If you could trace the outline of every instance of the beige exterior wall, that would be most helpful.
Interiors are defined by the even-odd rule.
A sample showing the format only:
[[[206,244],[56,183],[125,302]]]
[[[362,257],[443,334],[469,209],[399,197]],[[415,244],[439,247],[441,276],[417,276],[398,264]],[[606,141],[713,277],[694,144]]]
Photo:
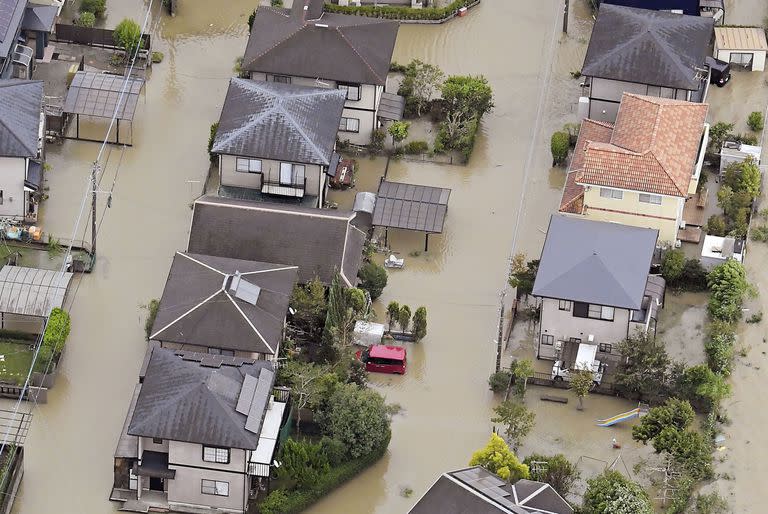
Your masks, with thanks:
[[[261,190],[262,180],[275,182],[279,181],[281,161],[262,159],[261,173],[254,173],[238,172],[236,167],[237,157],[230,155],[221,155],[220,160],[220,173],[222,185],[248,188]],[[326,176],[323,169],[320,165],[286,161],[281,162],[304,165],[306,182],[305,194],[322,198],[326,184]]]
[[[752,71],[765,71],[766,55],[766,51],[742,50],[727,50],[719,49],[716,44],[714,53],[717,58],[726,62],[730,62],[731,53],[753,53],[753,58]]]
[[[705,123],[699,150],[699,154],[694,169],[688,192],[689,195],[694,195],[697,189],[703,165],[705,154],[709,139],[710,124]]]
[[[24,182],[26,178],[27,160],[23,158],[0,157],[0,191],[2,191],[2,204],[0,204],[0,216],[17,217],[24,217],[27,207],[26,196],[24,190]]]
[[[675,98],[681,100],[688,100],[690,94],[688,90],[669,88],[663,88],[628,82],[592,77],[589,96],[590,102],[589,117],[594,120],[611,122],[615,122],[621,98],[623,93],[630,93],[668,98]]]
[[[540,335],[554,335],[554,341],[566,341],[570,338],[578,338],[587,343],[590,334],[594,336],[594,344],[605,343],[615,344],[627,337],[628,324],[631,315],[629,310],[616,308],[614,312],[614,320],[610,321],[578,317],[573,316],[573,305],[572,301],[568,310],[559,310],[559,300],[555,299],[543,298],[541,306],[540,329]],[[545,359],[555,359],[555,346],[540,345],[541,338],[536,344],[539,349],[539,357]]]
[[[153,438],[141,437],[141,445],[142,451],[151,451],[163,453],[169,453],[169,440],[163,440],[163,442],[159,444],[155,444],[153,441]]]
[[[680,197],[662,196],[662,205],[640,202],[638,192],[624,190],[622,199],[606,198],[600,196],[600,186],[586,186],[584,196],[584,215],[590,219],[619,223],[632,226],[651,228],[659,230],[659,242],[673,243],[677,238],[677,230],[682,222],[682,211],[685,199]]]
[[[160,343],[161,347],[169,349],[203,353],[208,353],[209,347],[198,345],[183,344],[171,342],[161,341]],[[275,360],[275,355],[271,355],[254,352],[248,352],[236,350],[234,353],[236,357],[249,358],[259,360]]]

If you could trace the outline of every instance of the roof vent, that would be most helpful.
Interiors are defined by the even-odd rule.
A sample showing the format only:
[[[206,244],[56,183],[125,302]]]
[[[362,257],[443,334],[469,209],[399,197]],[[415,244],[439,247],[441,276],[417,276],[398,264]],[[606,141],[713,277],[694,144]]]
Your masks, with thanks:
[[[323,24],[317,23],[316,22],[315,27],[328,28],[328,26],[327,24]]]
[[[256,305],[259,297],[261,288],[258,286],[242,279],[242,276],[239,271],[236,271],[232,278],[229,289],[235,296],[235,297],[252,305]]]
[[[303,9],[304,11],[308,11],[309,7],[308,5],[304,5]]]

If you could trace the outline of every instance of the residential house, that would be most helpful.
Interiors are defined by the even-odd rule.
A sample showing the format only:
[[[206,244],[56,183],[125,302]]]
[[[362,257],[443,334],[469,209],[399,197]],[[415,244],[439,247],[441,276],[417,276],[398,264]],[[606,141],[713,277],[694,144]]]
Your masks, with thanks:
[[[600,5],[610,4],[622,6],[673,12],[693,16],[707,16],[714,17],[717,22],[724,14],[724,0],[599,0]]]
[[[285,391],[273,391],[275,374],[272,362],[168,350],[156,347],[152,351],[144,376],[136,387],[114,459],[114,486],[110,499],[122,503],[120,510],[140,512],[152,511],[246,513],[253,492],[267,485],[278,443],[280,430],[287,417]]]
[[[591,219],[617,222],[629,225],[658,229],[660,243],[671,244],[678,240],[678,228],[685,228],[684,207],[687,199],[696,193],[708,139],[709,125],[705,122],[708,106],[704,104],[624,93],[615,125],[609,123],[588,119],[583,122],[572,158],[560,206],[560,212],[582,215]]]
[[[178,252],[174,257],[151,332],[150,341],[157,341],[166,348],[256,359],[276,360],[283,337],[290,296],[298,276],[298,267]]]
[[[0,81],[0,171],[0,217],[12,218],[18,221],[34,222],[37,218],[38,194],[42,187],[43,176],[44,138],[44,117],[42,113],[43,91],[43,82],[11,79]]]
[[[298,266],[298,283],[305,283],[316,278],[329,285],[337,270],[346,286],[355,286],[362,259],[362,251],[367,235],[353,224],[357,213],[343,210],[324,210],[290,205],[257,203],[211,196],[205,196],[195,201],[187,252],[252,261],[283,263]]]
[[[593,30],[581,72],[585,79],[582,105],[588,106],[584,115],[594,120],[612,122],[616,120],[619,104],[624,93],[698,102],[704,102],[708,86],[708,69],[705,63],[710,47],[714,24],[711,18],[692,16],[606,4],[601,6]]]
[[[370,17],[323,13],[323,0],[296,0],[291,9],[260,6],[256,11],[250,36],[243,59],[242,68],[254,80],[339,89],[346,93],[346,101],[338,130],[338,139],[361,145],[369,144],[372,133],[379,125],[383,116],[390,116],[382,110],[382,100],[391,100],[397,96],[384,92],[398,29],[398,22]]]
[[[19,78],[30,79],[32,74],[34,51],[20,42],[27,5],[27,0],[0,0],[0,79]]]
[[[590,220],[557,214],[551,218],[532,294],[540,300],[540,331],[536,345],[537,358],[555,360],[566,343],[586,343],[598,345],[598,355],[600,362],[617,358],[618,351],[616,344],[639,330],[654,334],[658,312],[663,303],[665,286],[663,278],[649,274],[658,234],[658,230]]]
[[[480,466],[443,473],[408,513],[411,514],[573,514],[574,510],[549,484],[523,479],[511,484]]]
[[[337,132],[345,100],[344,91],[234,78],[230,82],[212,149],[219,159],[220,184],[219,195],[244,199],[262,199],[292,200],[314,207],[322,207],[327,189],[329,175],[335,173],[339,158],[334,152]]]

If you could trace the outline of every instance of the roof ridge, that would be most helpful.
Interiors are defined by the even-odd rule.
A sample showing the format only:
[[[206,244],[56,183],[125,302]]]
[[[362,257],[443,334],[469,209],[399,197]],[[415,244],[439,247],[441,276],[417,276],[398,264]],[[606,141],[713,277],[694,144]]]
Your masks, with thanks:
[[[638,32],[635,36],[627,40],[622,44],[615,47],[608,52],[602,54],[600,58],[592,62],[590,66],[594,67],[606,60],[610,57],[627,47],[634,43],[641,38],[647,33],[645,32]],[[634,12],[633,16],[637,14]]]
[[[207,303],[211,300],[217,295],[223,292],[223,288],[217,290],[212,294],[195,305],[190,309],[172,321],[162,328],[158,330],[150,336],[150,339],[153,339],[163,332],[167,330],[171,327],[202,306]]]
[[[375,77],[380,81],[386,82],[386,77],[383,79],[379,76],[368,62],[358,51],[351,42],[342,31],[340,27],[336,27],[336,31],[340,34],[342,38],[345,42],[353,51],[368,68]],[[354,27],[362,26],[363,25],[358,25]]]
[[[306,25],[300,24],[296,30],[288,33],[283,39],[279,40],[271,47],[265,50],[261,53],[255,56],[247,63],[243,63],[243,67],[247,68],[257,60],[262,58],[269,53],[275,50],[276,48],[289,40],[297,34],[306,28]],[[291,17],[286,16],[290,21]],[[251,35],[253,34],[251,31]]]
[[[246,315],[234,299],[226,290],[221,290],[224,294],[231,302],[242,317],[247,323],[253,331],[261,340],[270,352],[273,355],[275,351],[256,327]]]
[[[279,103],[279,111],[288,119],[290,123],[310,147],[317,158],[327,165],[331,159],[329,157],[324,156],[322,152],[296,119],[287,110],[283,108],[282,103]]]
[[[675,189],[679,192],[681,196],[687,196],[687,186],[684,191],[677,183],[674,177],[670,173],[670,172],[661,160],[657,156],[653,150],[654,149],[650,149],[642,155],[645,156],[650,155],[653,159],[663,171],[673,185]]]

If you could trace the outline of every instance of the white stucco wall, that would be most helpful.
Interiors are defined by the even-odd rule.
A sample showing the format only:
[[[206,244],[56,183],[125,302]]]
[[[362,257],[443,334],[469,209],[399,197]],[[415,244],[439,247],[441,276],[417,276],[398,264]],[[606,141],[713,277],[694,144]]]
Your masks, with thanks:
[[[731,53],[753,53],[753,58],[752,71],[765,71],[766,55],[766,51],[742,50],[729,50],[719,49],[715,47],[715,57],[726,62],[730,62]]]
[[[621,98],[624,93],[629,93],[667,98],[675,98],[681,100],[688,100],[690,92],[688,90],[669,88],[659,88],[642,84],[593,77],[591,79],[589,117],[594,120],[611,122],[615,122]]]
[[[230,155],[222,155],[220,159],[220,173],[222,185],[249,188],[260,190],[262,185],[262,180],[279,182],[280,170],[280,161],[261,159],[261,173],[238,172],[236,167],[237,157]],[[323,197],[327,177],[320,165],[292,162],[290,163],[304,165],[306,182],[305,194],[314,196]]]

